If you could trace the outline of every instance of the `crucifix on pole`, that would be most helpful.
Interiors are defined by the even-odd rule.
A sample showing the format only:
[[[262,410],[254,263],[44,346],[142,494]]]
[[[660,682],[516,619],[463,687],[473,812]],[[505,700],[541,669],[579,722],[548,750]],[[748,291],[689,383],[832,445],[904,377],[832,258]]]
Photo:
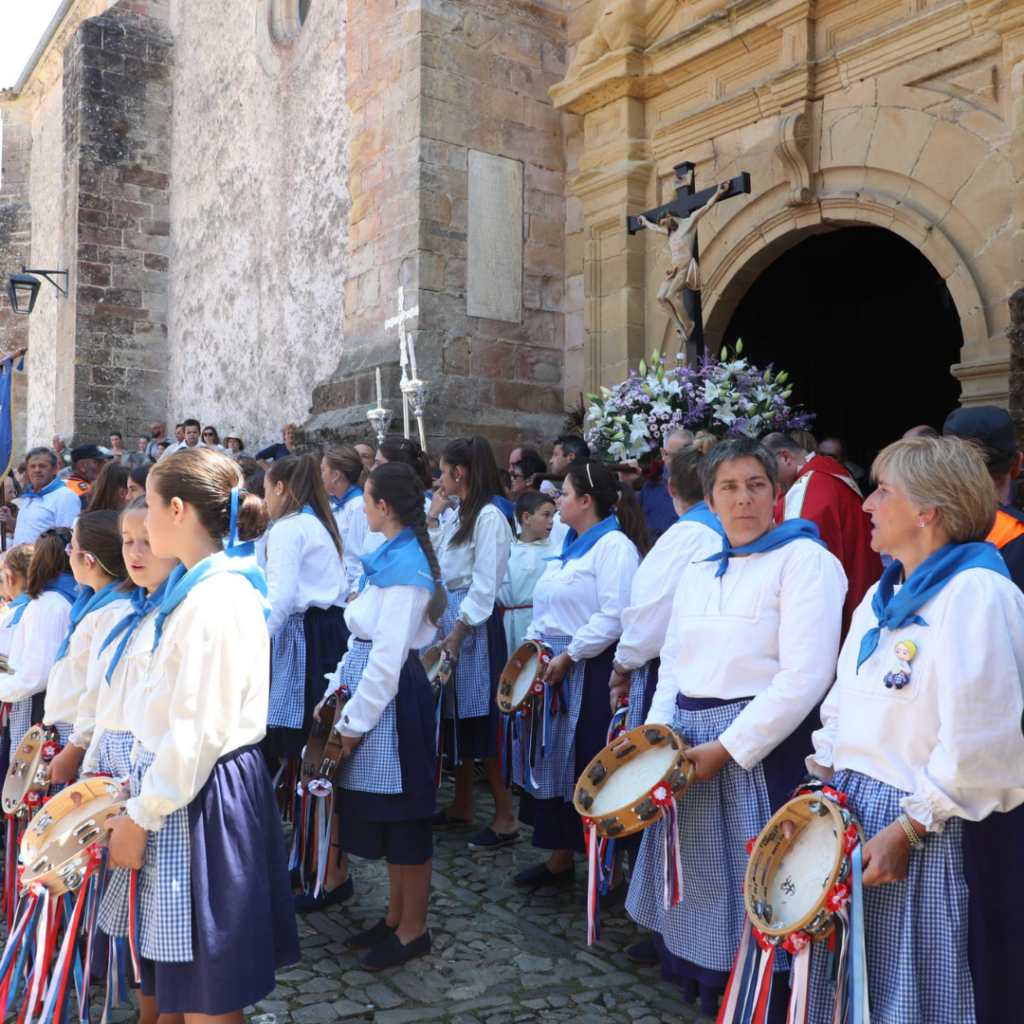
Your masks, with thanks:
[[[751,192],[750,174],[745,172],[729,180],[695,193],[695,164],[684,161],[674,166],[676,198],[668,203],[640,215],[627,217],[627,229],[630,236],[645,228],[666,236],[671,260],[667,275],[658,292],[657,301],[675,323],[681,345],[676,359],[682,359],[685,354],[694,358],[703,345],[703,326],[700,293],[703,284],[700,272],[697,225],[718,201]]]
[[[405,390],[405,386],[409,383],[410,379],[408,375],[409,363],[409,347],[405,328],[406,321],[416,318],[419,313],[418,304],[410,310],[404,309],[404,287],[400,285],[398,291],[397,304],[398,310],[396,316],[386,319],[385,324],[386,331],[395,326],[399,327],[400,355],[400,363],[402,371],[401,382],[403,397],[404,436],[407,440],[410,436],[409,415],[409,397]],[[415,377],[415,367],[412,373]]]

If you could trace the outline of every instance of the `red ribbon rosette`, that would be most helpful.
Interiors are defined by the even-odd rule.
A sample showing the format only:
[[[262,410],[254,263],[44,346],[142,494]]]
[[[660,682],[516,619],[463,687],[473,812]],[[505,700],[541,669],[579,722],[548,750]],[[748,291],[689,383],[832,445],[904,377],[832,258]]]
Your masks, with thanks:
[[[582,819],[582,825],[584,829],[588,831],[595,823],[593,818],[584,816]]]
[[[754,848],[756,845],[758,837],[753,837],[747,841],[746,847],[746,851],[748,856],[752,853]]]
[[[545,685],[542,680],[536,680],[532,685],[532,692],[538,696],[544,694]]]
[[[769,942],[763,932],[755,927],[752,929],[753,937],[763,951],[769,952],[775,948],[772,943]]]
[[[664,782],[660,782],[651,789],[650,797],[654,804],[663,808],[668,806],[675,801],[670,787]]]
[[[792,954],[797,954],[810,943],[810,936],[805,932],[799,931],[793,933],[786,938],[782,944],[783,949]]]
[[[844,854],[848,856],[859,844],[860,840],[856,827],[852,824],[843,835],[843,846]]]
[[[41,756],[44,761],[50,761],[60,752],[61,748],[56,742],[50,741],[43,744],[41,748]]]
[[[832,787],[824,786],[821,791],[823,796],[835,803],[843,807],[847,806],[848,801],[847,794],[839,791]]]
[[[42,795],[37,791],[29,791],[24,796],[23,801],[26,806],[33,807],[39,806],[42,802]]]
[[[851,892],[850,887],[844,883],[838,883],[830,892],[826,898],[826,907],[830,912],[835,913],[842,909],[850,902]]]

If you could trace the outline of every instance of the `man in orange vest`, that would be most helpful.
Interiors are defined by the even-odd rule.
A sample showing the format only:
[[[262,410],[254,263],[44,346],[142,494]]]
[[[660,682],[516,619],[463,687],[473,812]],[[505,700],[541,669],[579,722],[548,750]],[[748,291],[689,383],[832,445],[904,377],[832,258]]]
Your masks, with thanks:
[[[1009,413],[1004,409],[992,406],[978,406],[955,409],[947,418],[943,427],[943,434],[961,437],[978,445],[984,455],[999,506],[994,526],[987,539],[999,549],[1014,582],[1024,591],[1024,514],[1008,505],[1012,483],[1020,474],[1024,456],[1018,449],[1013,423]]]
[[[88,502],[88,494],[92,484],[98,477],[106,461],[113,457],[95,444],[88,444],[76,448],[71,451],[72,471],[70,476],[65,482],[68,488],[79,497],[84,508]]]

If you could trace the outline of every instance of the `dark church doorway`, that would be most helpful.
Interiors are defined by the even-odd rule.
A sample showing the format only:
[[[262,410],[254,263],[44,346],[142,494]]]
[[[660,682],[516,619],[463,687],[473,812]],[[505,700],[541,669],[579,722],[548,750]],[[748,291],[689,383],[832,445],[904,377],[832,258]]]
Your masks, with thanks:
[[[945,282],[918,249],[892,232],[873,227],[850,227],[802,240],[767,267],[742,298],[725,333],[725,343],[731,346],[742,337],[745,355],[756,365],[788,370],[794,386],[793,400],[817,415],[810,429],[817,439],[835,435],[846,441],[849,460],[867,469],[877,451],[917,424],[928,424],[940,430],[946,415],[959,404],[960,384],[949,371],[959,361],[963,341],[960,318]]]

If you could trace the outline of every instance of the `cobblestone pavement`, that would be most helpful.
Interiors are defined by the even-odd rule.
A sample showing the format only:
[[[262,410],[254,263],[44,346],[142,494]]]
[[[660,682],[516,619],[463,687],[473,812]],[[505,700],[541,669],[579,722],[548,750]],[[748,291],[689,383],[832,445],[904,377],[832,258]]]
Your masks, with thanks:
[[[391,971],[373,974],[359,968],[357,953],[344,947],[343,938],[380,920],[388,900],[387,872],[384,863],[353,861],[355,896],[348,904],[298,918],[304,958],[299,966],[279,974],[277,990],[246,1014],[253,1024],[413,1024],[420,1021],[459,1024],[542,1024],[549,1022],[657,1024],[680,1021],[711,1024],[696,1008],[683,1002],[677,990],[660,983],[657,967],[640,967],[628,961],[621,950],[642,936],[622,907],[602,915],[602,939],[588,949],[585,936],[585,913],[578,903],[584,891],[585,867],[579,857],[574,888],[547,888],[525,894],[511,883],[515,872],[547,856],[525,842],[492,855],[471,854],[465,844],[475,831],[467,828],[435,832],[434,891],[428,922],[433,940],[433,954]],[[489,821],[489,797],[477,786],[477,830]],[[446,786],[439,794],[439,807],[451,797]]]

